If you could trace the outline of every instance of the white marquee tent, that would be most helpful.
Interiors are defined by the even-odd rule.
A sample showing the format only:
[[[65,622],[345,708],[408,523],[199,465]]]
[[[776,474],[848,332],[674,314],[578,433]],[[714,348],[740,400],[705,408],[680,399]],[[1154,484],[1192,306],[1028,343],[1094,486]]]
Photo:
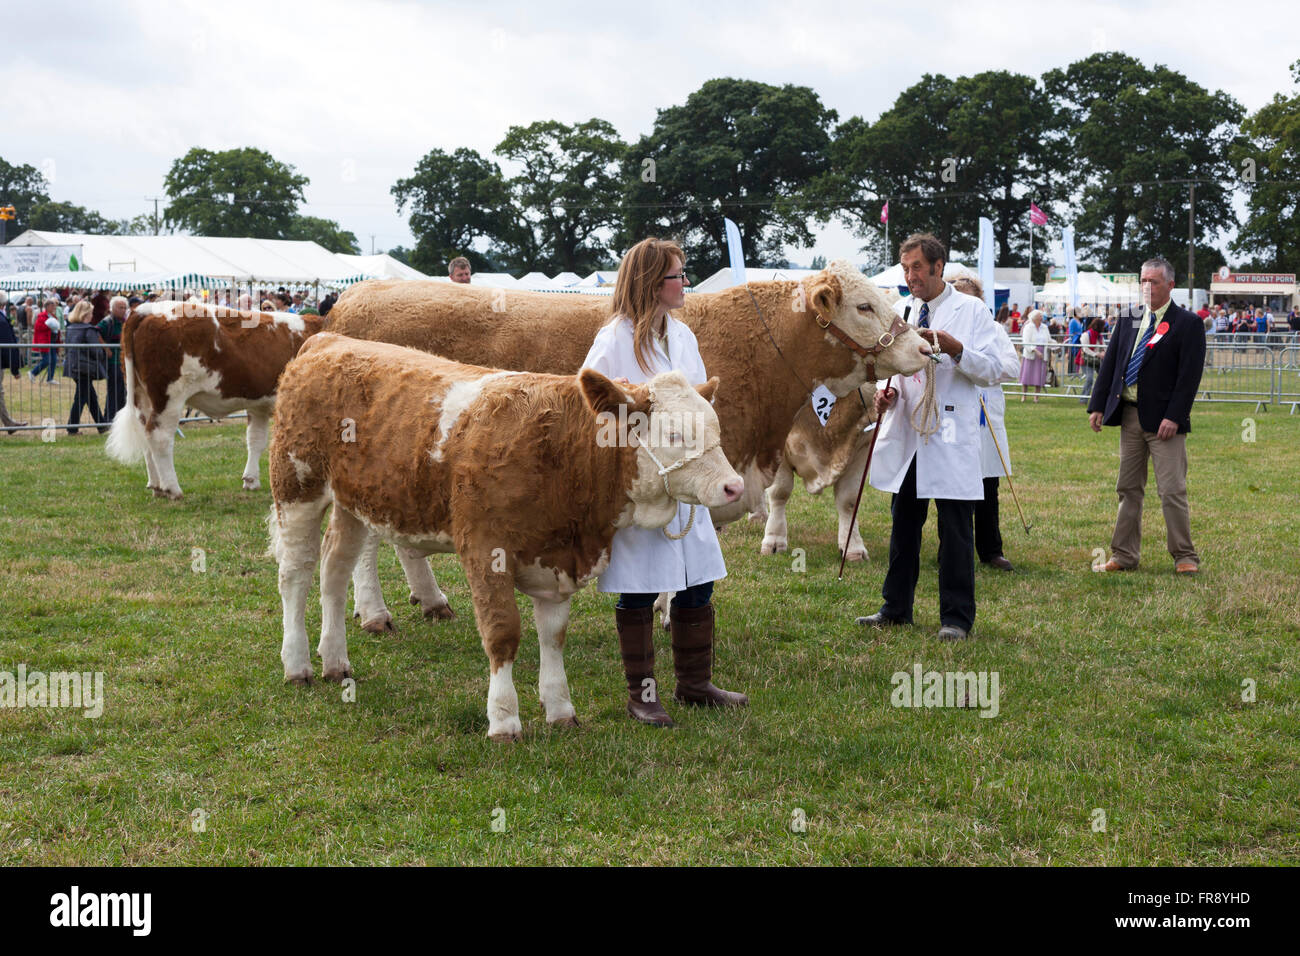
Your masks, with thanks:
[[[753,268],[746,266],[745,273],[747,281],[800,280],[807,276],[814,274],[816,270],[798,269],[773,269]],[[718,291],[736,285],[730,267],[724,267],[693,287],[694,291],[703,293]]]
[[[1140,286],[1130,283],[1116,284],[1095,272],[1078,272],[1077,277],[1077,287],[1080,304],[1101,305],[1134,305],[1140,301]],[[1069,305],[1071,300],[1068,282],[1052,282],[1045,285],[1042,290],[1035,295],[1035,300],[1040,303],[1054,305]]]
[[[353,255],[335,253],[335,258],[349,265],[356,274],[377,278],[408,279],[428,279],[428,276],[386,253],[371,255]]]
[[[368,276],[352,263],[311,241],[185,236],[101,236],[85,234],[69,234],[27,230],[14,239],[9,245],[82,245],[84,267],[91,270],[142,273],[195,274],[214,278],[222,282],[268,282],[303,285],[316,283],[335,286],[346,285]]]

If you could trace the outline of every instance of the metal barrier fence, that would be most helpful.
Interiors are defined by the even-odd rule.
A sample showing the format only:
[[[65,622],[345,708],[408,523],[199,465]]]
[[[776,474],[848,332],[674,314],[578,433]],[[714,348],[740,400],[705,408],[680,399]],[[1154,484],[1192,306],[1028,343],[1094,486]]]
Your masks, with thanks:
[[[1211,335],[1207,337],[1206,361],[1196,401],[1212,403],[1248,403],[1260,408],[1270,405],[1287,405],[1293,415],[1300,407],[1300,340],[1295,333],[1271,333],[1257,336]],[[1041,388],[1014,383],[1003,384],[1004,392],[1009,396],[1056,398],[1072,398],[1083,403],[1090,394],[1093,376],[1078,360],[1083,345],[1052,342],[1047,348],[1047,385]],[[1017,342],[1017,352],[1024,351]]]
[[[47,430],[74,432],[82,430],[92,433],[97,426],[106,430],[111,423],[110,378],[89,379],[83,398],[88,399],[92,391],[102,420],[96,422],[89,401],[84,402],[76,422],[69,422],[78,390],[76,380],[64,373],[66,368],[77,363],[68,358],[76,353],[101,355],[109,373],[120,372],[120,345],[60,344],[49,346],[18,345],[0,347],[0,435]],[[193,414],[181,419],[182,424],[213,421],[207,415]],[[16,377],[11,373],[9,355],[18,351],[20,367]],[[247,417],[241,411],[229,417],[240,419]],[[123,381],[119,394],[124,397],[126,385]],[[39,368],[41,375],[33,377],[32,372]]]
[[[0,346],[0,433],[107,428],[111,421],[109,379],[90,380],[102,421],[96,422],[88,403],[80,411],[77,423],[69,422],[77,390],[75,379],[64,374],[69,354],[82,350],[106,353],[106,365],[120,369],[120,345],[70,345],[60,344],[47,347],[53,354],[47,365],[41,346]],[[1273,333],[1256,341],[1219,341],[1227,336],[1210,336],[1197,402],[1288,406],[1292,415],[1300,411],[1300,344],[1294,335]],[[1047,347],[1048,386],[1040,392],[1031,387],[1009,382],[1002,387],[1008,396],[1087,399],[1091,384],[1087,370],[1075,360],[1082,346],[1057,342]],[[16,349],[20,355],[20,369],[16,378],[10,373],[7,358]],[[181,418],[181,424],[213,421],[207,415],[195,414]],[[245,412],[233,413],[229,419],[244,419]],[[42,369],[39,378],[30,374],[37,368]]]

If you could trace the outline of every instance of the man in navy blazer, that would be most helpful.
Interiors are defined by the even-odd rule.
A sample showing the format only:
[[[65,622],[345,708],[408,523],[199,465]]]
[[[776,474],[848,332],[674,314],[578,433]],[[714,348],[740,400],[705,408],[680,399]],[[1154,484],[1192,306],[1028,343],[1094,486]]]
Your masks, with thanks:
[[[1191,540],[1186,484],[1186,435],[1190,430],[1190,412],[1203,373],[1206,345],[1203,320],[1171,301],[1175,270],[1165,259],[1155,258],[1143,263],[1140,280],[1147,305],[1140,319],[1121,319],[1116,325],[1100,368],[1088,407],[1090,426],[1098,433],[1103,425],[1120,427],[1120,466],[1116,489],[1120,502],[1106,571],[1131,570],[1139,566],[1142,506],[1150,459],[1154,469],[1167,533],[1167,545],[1178,574],[1198,574],[1200,561]]]

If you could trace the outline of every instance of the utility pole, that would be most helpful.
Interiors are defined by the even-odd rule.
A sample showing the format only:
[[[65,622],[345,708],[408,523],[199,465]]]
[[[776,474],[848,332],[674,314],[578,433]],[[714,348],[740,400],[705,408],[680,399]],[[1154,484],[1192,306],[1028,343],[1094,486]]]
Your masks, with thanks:
[[[151,201],[154,203],[153,226],[155,236],[159,235],[160,226],[158,206],[161,197],[145,197],[146,201]]]
[[[375,248],[374,244],[375,234],[370,234],[371,246],[371,255],[375,255]]]

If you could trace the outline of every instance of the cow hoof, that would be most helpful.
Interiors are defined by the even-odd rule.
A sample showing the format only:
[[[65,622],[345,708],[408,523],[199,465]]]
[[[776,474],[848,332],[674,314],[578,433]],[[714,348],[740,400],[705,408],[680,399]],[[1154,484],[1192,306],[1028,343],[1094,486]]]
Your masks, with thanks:
[[[390,613],[384,611],[380,616],[364,620],[361,624],[362,630],[372,633],[396,633],[396,627]]]
[[[769,555],[783,553],[788,550],[788,542],[780,539],[764,539],[761,546],[760,553],[763,555]]]
[[[159,490],[155,489],[154,493],[156,497],[164,497],[174,501],[179,501],[183,499],[183,494],[179,489],[173,490]]]
[[[581,725],[575,715],[556,719],[548,722],[551,727],[562,728],[577,728]]]
[[[850,549],[844,559],[849,563],[856,563],[865,561],[867,558],[867,552],[863,549]]]
[[[312,671],[309,669],[304,672],[293,674],[285,673],[285,682],[298,687],[306,687],[311,685],[312,681]]]
[[[261,487],[260,480],[256,478],[251,479],[247,478],[244,478],[242,484],[244,490],[259,490]]]
[[[523,742],[522,730],[509,730],[496,733],[491,733],[488,735],[491,740],[498,743],[506,743]]]
[[[323,679],[328,682],[339,683],[348,678],[353,676],[349,663],[345,662],[340,665],[330,665],[325,668],[322,675]]]
[[[415,595],[411,595],[409,599],[411,604],[421,606],[423,617],[430,620],[452,620],[456,618],[455,612],[451,608],[445,600],[441,605],[424,606],[420,600]]]

